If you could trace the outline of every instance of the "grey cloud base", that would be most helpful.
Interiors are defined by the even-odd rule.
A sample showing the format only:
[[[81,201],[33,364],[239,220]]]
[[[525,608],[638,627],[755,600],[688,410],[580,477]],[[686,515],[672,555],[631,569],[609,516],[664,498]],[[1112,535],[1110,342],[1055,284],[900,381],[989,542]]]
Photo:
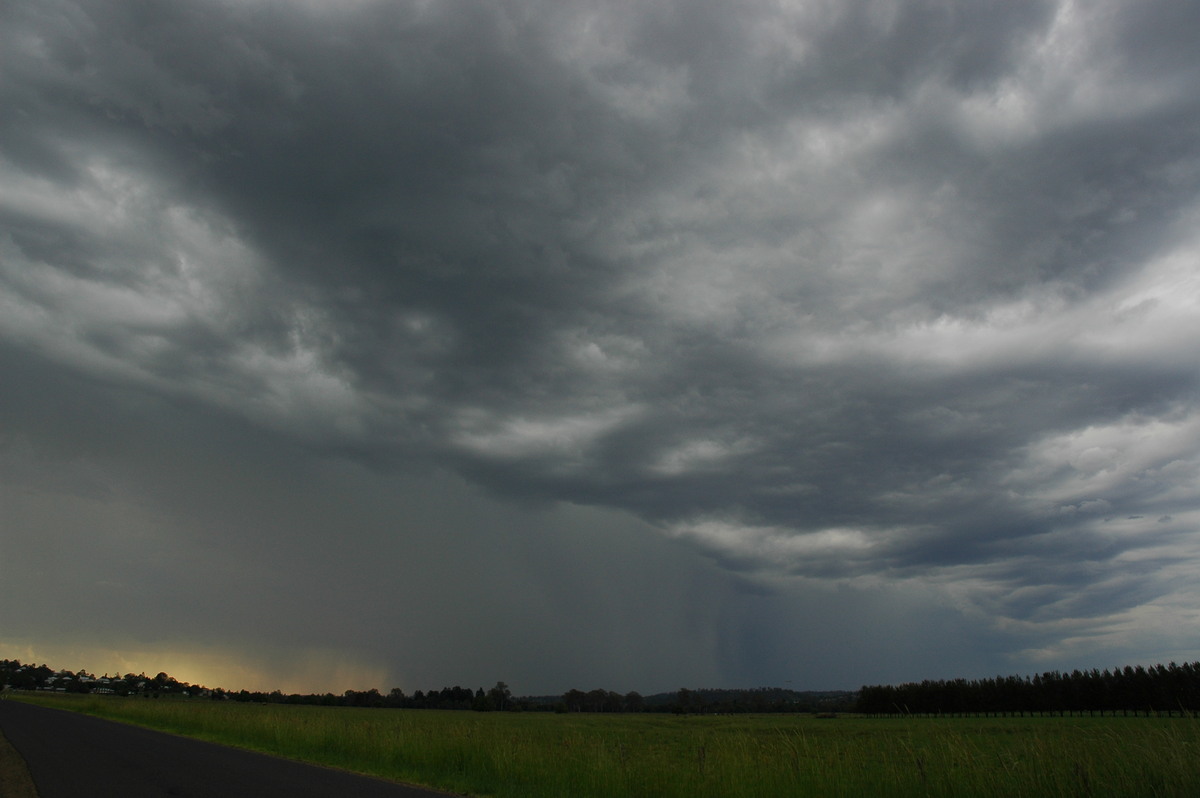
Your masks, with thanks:
[[[804,678],[876,680],[1194,656],[1200,419],[1197,385],[1200,76],[1185,29],[1200,22],[1194,4],[940,3],[743,4],[736,10],[705,2],[283,5],[209,2],[163,6],[38,2],[3,9],[0,150],[0,331],[8,394],[3,442],[7,573],[43,573],[39,603],[153,601],[200,639],[264,651],[339,649],[389,674],[433,674],[461,655],[505,665],[507,682],[610,688]],[[883,619],[908,632],[892,676],[866,661]],[[0,629],[16,646],[66,640],[104,622],[47,635],[12,615]],[[962,631],[954,644],[894,618],[897,605]],[[520,634],[531,656],[509,664],[497,650]],[[130,640],[186,642],[192,634],[145,631]],[[211,599],[206,626],[184,611]],[[84,586],[130,591],[119,601]]]

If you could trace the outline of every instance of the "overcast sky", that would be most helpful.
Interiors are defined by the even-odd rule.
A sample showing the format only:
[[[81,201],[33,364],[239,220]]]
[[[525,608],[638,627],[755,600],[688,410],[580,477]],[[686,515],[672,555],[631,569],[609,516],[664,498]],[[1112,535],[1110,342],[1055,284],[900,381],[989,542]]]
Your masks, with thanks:
[[[793,0],[576,2],[572,0],[70,2],[5,0],[0,22],[0,655],[99,672],[157,670],[212,686],[318,691],[509,684],[517,694],[772,685],[801,689],[1200,659],[1200,65],[1196,0]]]

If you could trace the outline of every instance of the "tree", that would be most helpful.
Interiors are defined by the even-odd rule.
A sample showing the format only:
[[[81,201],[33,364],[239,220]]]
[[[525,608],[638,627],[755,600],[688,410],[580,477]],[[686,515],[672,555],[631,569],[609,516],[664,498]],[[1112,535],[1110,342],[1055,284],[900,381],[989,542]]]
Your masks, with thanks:
[[[489,690],[488,697],[494,709],[502,711],[506,710],[509,706],[511,698],[511,692],[507,684],[502,681],[498,681],[494,687]]]
[[[573,688],[563,695],[563,704],[568,712],[579,712],[583,711],[586,700],[586,694],[579,690]]]

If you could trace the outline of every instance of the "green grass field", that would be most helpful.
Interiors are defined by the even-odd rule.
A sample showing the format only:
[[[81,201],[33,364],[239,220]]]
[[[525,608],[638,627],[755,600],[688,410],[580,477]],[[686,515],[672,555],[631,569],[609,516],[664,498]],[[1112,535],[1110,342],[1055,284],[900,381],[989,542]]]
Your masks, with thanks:
[[[868,719],[848,716],[831,719],[784,715],[732,716],[572,715],[332,708],[186,700],[31,695],[22,699],[302,760],[475,796],[535,798],[750,796],[1005,796],[1200,796],[1200,720],[1182,718],[943,718]]]

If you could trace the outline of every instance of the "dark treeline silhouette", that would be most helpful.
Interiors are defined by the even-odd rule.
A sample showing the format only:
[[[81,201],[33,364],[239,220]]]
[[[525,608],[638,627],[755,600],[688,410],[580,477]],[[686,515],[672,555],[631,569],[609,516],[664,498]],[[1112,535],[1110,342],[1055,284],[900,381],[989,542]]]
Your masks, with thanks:
[[[863,686],[857,694],[845,691],[801,692],[777,688],[733,689],[688,689],[646,696],[633,692],[622,694],[601,689],[585,692],[573,689],[560,696],[514,698],[504,681],[487,690],[456,686],[407,694],[398,687],[385,694],[376,689],[319,694],[310,694],[214,689],[178,681],[165,673],[96,675],[83,670],[76,672],[0,659],[0,685],[7,689],[154,697],[174,696],[262,703],[313,704],[329,706],[490,711],[625,712],[671,712],[683,714],[853,711],[874,716],[939,715],[1187,714],[1200,713],[1200,662],[1069,672],[1054,671],[1032,676],[1000,676],[982,679],[929,680],[890,686]]]
[[[482,687],[475,690],[458,686],[425,692],[418,690],[409,696],[398,687],[383,695],[377,688],[362,691],[348,690],[341,694],[285,694],[280,691],[232,691],[180,682],[164,672],[152,677],[145,674],[121,674],[97,676],[86,671],[55,670],[46,665],[25,664],[15,660],[0,660],[0,687],[7,689],[75,693],[86,693],[155,698],[162,696],[196,697],[244,702],[370,707],[450,709],[485,711],[524,708],[519,699],[514,699],[507,685],[502,681],[486,692]]]
[[[971,680],[927,681],[890,686],[864,686],[859,692],[856,711],[872,715],[949,715],[972,714],[996,715],[1131,714],[1188,714],[1200,712],[1200,662],[1177,664],[1173,662],[1167,665],[1131,666],[1109,670],[1073,671],[1069,673],[1054,671],[1030,677],[1010,676]]]
[[[432,709],[494,711],[522,709],[519,700],[513,698],[507,684],[498,681],[495,686],[486,691],[481,687],[474,690],[458,686],[426,691],[418,690],[409,695],[397,687],[385,694],[374,688],[362,691],[348,690],[341,694],[285,694],[278,690],[269,692],[243,690],[235,692],[218,689],[211,691],[211,698],[243,702],[297,704],[404,709]]]
[[[155,698],[167,696],[194,697],[240,702],[383,708],[500,711],[728,713],[749,712],[810,712],[851,710],[855,694],[846,691],[800,692],[776,688],[735,689],[687,689],[644,697],[635,691],[623,694],[601,689],[585,692],[573,689],[560,696],[514,697],[506,683],[498,682],[490,689],[455,686],[409,694],[397,687],[384,694],[377,689],[348,690],[343,693],[306,694],[209,688],[179,681],[162,672],[152,677],[145,674],[121,674],[97,676],[86,671],[55,670],[45,665],[26,665],[17,660],[0,660],[0,687],[22,690],[106,694]]]
[[[803,692],[777,688],[727,689],[684,689],[672,693],[662,693],[644,697],[636,692],[624,694],[598,689],[586,693],[575,689],[569,691],[556,701],[549,699],[533,699],[544,704],[552,704],[555,710],[561,712],[660,712],[682,714],[714,714],[792,712],[831,712],[852,709],[855,694],[845,691]]]

